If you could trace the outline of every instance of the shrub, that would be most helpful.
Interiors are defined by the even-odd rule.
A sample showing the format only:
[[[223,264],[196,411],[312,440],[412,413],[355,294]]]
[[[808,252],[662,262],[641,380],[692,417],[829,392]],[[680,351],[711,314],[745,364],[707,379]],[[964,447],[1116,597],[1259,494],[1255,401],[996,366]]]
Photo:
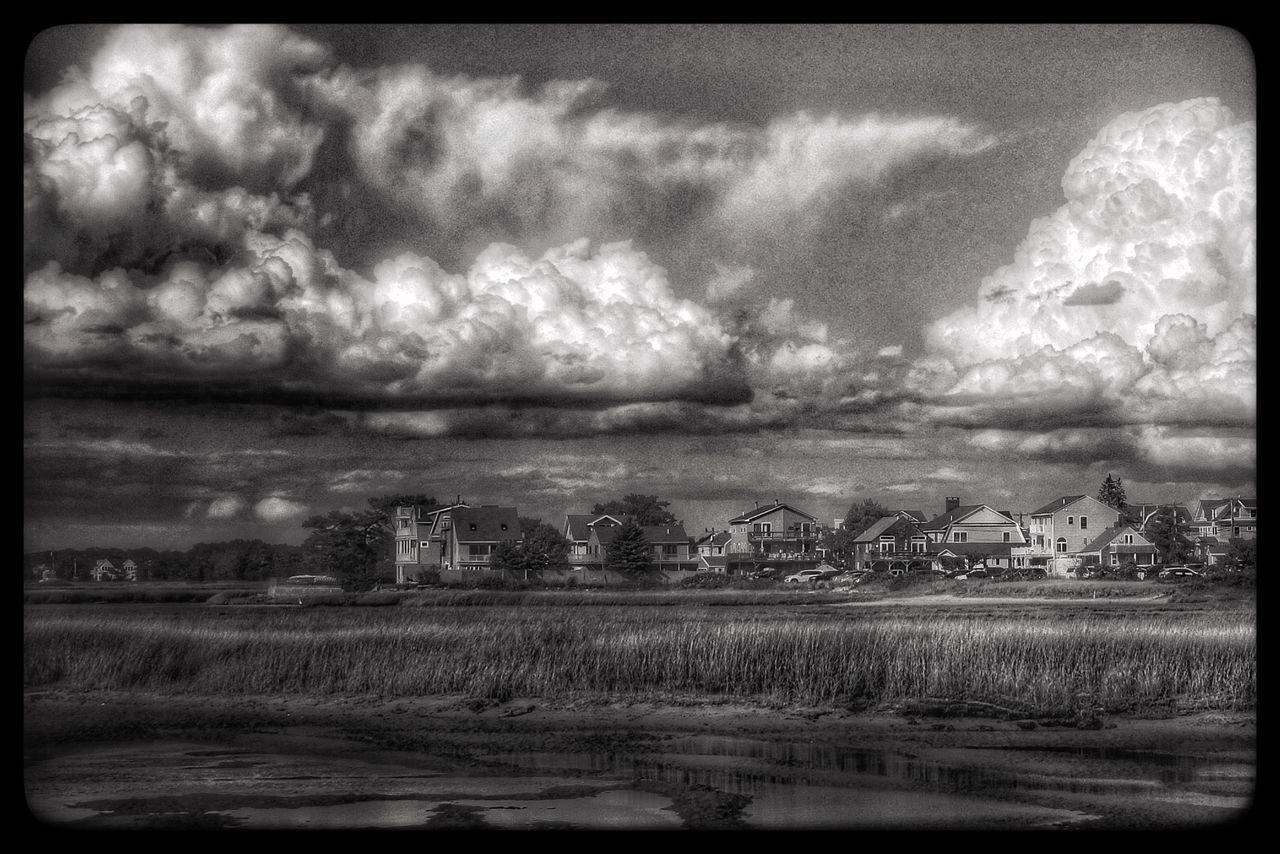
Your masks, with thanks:
[[[419,570],[415,575],[415,580],[418,584],[433,585],[441,585],[441,578],[438,570]]]
[[[681,581],[680,586],[685,589],[718,589],[728,587],[733,583],[732,579],[725,574],[713,572],[702,572]]]

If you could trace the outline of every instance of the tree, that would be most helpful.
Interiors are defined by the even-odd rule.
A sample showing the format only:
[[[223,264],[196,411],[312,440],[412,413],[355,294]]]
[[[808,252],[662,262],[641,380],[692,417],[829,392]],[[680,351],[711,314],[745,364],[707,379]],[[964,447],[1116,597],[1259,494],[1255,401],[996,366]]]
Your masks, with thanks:
[[[522,518],[521,525],[528,521],[533,522],[520,542],[506,541],[499,543],[494,551],[491,564],[494,568],[522,575],[526,581],[531,575],[538,576],[545,570],[567,568],[570,544],[556,528],[539,520],[530,520]]]
[[[321,574],[332,575],[340,579],[344,589],[365,590],[377,583],[379,559],[383,557],[387,538],[383,532],[380,514],[372,510],[347,513],[335,510],[323,515],[310,516],[301,525],[312,530],[302,545],[317,563]]]
[[[637,577],[647,571],[652,562],[652,549],[649,543],[645,540],[642,528],[629,519],[617,528],[613,539],[606,545],[606,555],[608,567],[632,577]]]
[[[540,521],[532,530],[526,533],[520,547],[523,569],[528,573],[539,574],[546,570],[568,569],[569,563],[568,558],[571,546],[570,542],[554,527]]]
[[[1228,568],[1239,571],[1250,573],[1256,571],[1256,563],[1257,547],[1256,538],[1234,538],[1229,539],[1229,546],[1225,558]]]
[[[890,515],[890,511],[872,499],[863,499],[862,501],[854,502],[845,516],[844,525],[846,531],[855,538],[865,531],[880,518]]]
[[[1183,564],[1195,554],[1195,545],[1189,534],[1189,526],[1181,513],[1172,505],[1161,506],[1148,521],[1145,531],[1145,536],[1156,548],[1161,562],[1167,564]]]
[[[671,503],[667,501],[662,501],[655,495],[633,494],[625,495],[621,500],[615,500],[594,505],[590,511],[594,514],[606,514],[614,516],[632,516],[638,526],[663,526],[676,525],[678,521],[675,516],[666,509]]]
[[[1109,473],[1099,489],[1098,500],[1123,514],[1127,506],[1127,502],[1122,480],[1114,477]]]
[[[819,548],[826,549],[835,565],[847,565],[854,557],[854,540],[857,536],[844,528],[824,531],[819,541]]]

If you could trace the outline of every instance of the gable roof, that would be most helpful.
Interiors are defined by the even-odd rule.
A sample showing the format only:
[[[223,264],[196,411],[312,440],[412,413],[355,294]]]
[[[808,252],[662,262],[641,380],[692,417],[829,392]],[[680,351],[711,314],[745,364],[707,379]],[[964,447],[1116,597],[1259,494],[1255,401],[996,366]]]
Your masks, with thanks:
[[[457,542],[495,542],[521,539],[521,533],[517,508],[492,505],[485,505],[477,507],[458,507],[452,517],[453,529]]]
[[[1017,524],[1007,511],[997,510],[989,505],[983,504],[961,506],[939,516],[922,526],[922,530],[931,531],[942,530],[954,523],[959,522],[982,509],[986,509],[1003,517],[1011,524]]]
[[[1028,515],[1032,516],[1050,515],[1065,507],[1089,496],[1080,493],[1080,495],[1064,496],[1049,503]]]
[[[670,526],[640,526],[645,541],[650,544],[687,543],[688,537],[681,525],[672,525]],[[606,545],[614,539],[622,526],[609,526],[605,527],[596,527],[591,530],[600,545]]]
[[[896,515],[908,517],[915,522],[923,523],[928,521],[927,517],[920,510],[910,510],[900,509],[894,512]]]
[[[576,541],[584,541],[589,539],[590,535],[590,529],[587,524],[592,520],[594,514],[566,514],[566,534],[569,539]]]
[[[818,520],[814,516],[782,502],[775,502],[774,504],[746,512],[730,520],[729,524],[739,524],[749,522],[758,517],[775,511],[781,508],[787,509],[796,514],[807,518],[812,521],[816,522]]]
[[[727,544],[732,537],[731,533],[726,531],[711,533],[705,535],[696,541],[695,545],[700,546],[704,545],[721,546]]]
[[[1127,533],[1142,538],[1144,542],[1136,545],[1146,546],[1150,545],[1142,534],[1131,525],[1126,524],[1121,526],[1108,528],[1092,541],[1080,550],[1084,552],[1097,552],[1111,543],[1121,535]]]
[[[866,530],[853,539],[855,543],[864,542],[876,542],[882,533],[894,524],[903,520],[898,516],[894,515],[882,517],[875,522]]]

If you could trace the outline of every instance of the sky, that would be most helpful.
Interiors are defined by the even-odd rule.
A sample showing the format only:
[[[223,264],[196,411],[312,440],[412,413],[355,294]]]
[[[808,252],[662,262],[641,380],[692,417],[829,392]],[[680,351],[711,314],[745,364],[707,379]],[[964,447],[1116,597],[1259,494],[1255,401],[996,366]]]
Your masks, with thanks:
[[[91,546],[176,548],[239,537],[300,543],[306,517],[398,492],[509,506],[552,523],[631,492],[659,495],[695,536],[756,505],[780,499],[829,523],[862,498],[937,515],[949,496],[1025,513],[1063,494],[1095,493],[1108,472],[1121,478],[1132,503],[1256,494],[1256,85],[1251,44],[1233,29],[1196,25],[163,25],[57,26],[31,39],[24,70],[24,550]]]

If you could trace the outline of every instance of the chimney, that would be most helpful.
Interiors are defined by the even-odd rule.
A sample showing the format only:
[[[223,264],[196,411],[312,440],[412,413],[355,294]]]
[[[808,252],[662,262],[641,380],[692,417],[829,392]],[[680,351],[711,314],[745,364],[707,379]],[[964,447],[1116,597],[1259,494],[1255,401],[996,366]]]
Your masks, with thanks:
[[[945,508],[944,512],[950,512],[956,509],[960,506],[960,497],[945,497]]]

